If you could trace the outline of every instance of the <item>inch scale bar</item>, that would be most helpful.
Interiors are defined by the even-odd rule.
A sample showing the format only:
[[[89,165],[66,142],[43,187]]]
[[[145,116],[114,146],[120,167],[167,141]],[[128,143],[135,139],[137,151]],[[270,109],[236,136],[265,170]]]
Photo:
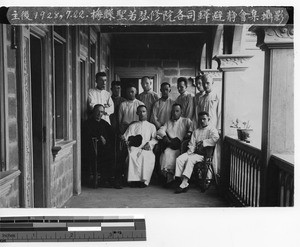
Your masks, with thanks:
[[[32,217],[0,217],[0,242],[68,242],[91,241],[146,241],[146,233],[145,220],[144,218],[124,217],[88,217],[82,216],[78,217],[64,216],[60,217],[46,216],[40,216]]]

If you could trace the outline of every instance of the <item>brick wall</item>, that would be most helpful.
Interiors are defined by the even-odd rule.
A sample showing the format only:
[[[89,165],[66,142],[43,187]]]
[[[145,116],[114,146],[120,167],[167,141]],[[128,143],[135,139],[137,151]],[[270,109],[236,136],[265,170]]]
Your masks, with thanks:
[[[6,113],[7,118],[6,120],[8,132],[8,146],[6,147],[8,150],[8,155],[7,159],[8,169],[6,170],[19,170],[19,163],[18,130],[17,107],[17,100],[16,69],[16,50],[11,49],[11,30],[9,25],[3,25],[4,31],[6,35],[4,35],[4,52],[6,53],[7,59],[4,59],[4,66],[7,80],[5,81],[7,90],[6,101],[8,111]],[[19,207],[19,180],[20,179],[16,178],[10,187],[8,191],[0,200],[0,207]]]
[[[196,73],[196,61],[191,60],[169,59],[129,59],[115,58],[116,62],[115,61],[115,66],[129,68],[139,68],[154,67],[161,68],[163,72],[162,78],[159,84],[163,82],[167,82],[171,84],[171,98],[176,99],[179,94],[177,88],[177,79],[180,77],[184,77],[188,78],[190,77],[194,78]],[[192,85],[188,85],[188,91],[194,94],[196,89]]]
[[[6,208],[11,207],[16,208],[14,207],[19,207],[19,183],[18,179],[19,178],[15,179],[13,183],[11,184],[9,189],[5,196],[1,196],[0,199],[0,208]]]
[[[9,26],[7,26],[7,36],[6,49],[7,55],[7,70],[7,83],[8,93],[7,97],[8,103],[8,116],[9,140],[9,169],[11,170],[18,169],[19,165],[18,166],[19,161],[18,152],[18,134],[17,111],[17,104],[16,69],[16,50],[10,48],[11,42],[10,44],[10,39],[11,35]]]
[[[60,152],[63,152],[56,157],[55,162],[51,166],[51,207],[60,207],[70,199],[73,194],[73,149],[72,147]]]

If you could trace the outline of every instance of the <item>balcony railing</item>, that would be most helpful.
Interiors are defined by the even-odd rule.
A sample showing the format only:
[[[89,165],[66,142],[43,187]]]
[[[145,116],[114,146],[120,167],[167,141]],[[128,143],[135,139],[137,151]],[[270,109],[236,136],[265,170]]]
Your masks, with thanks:
[[[279,207],[294,206],[294,165],[286,159],[280,157],[280,155],[272,155],[269,164],[268,168],[267,187],[268,194],[267,195],[267,205],[270,206],[281,206]]]
[[[265,166],[262,162],[262,153],[259,149],[235,139],[226,136],[223,143],[224,159],[224,165],[222,177],[223,184],[226,194],[235,206],[250,206],[254,207],[263,206],[293,206],[294,200],[294,167],[292,163],[275,155],[271,156],[268,166]],[[266,193],[265,198],[261,198],[262,186],[266,186]],[[266,180],[263,184],[261,178],[266,177]],[[264,171],[267,173],[265,177]]]
[[[225,184],[227,192],[231,199],[237,204],[241,206],[260,206],[260,190],[261,182],[260,184],[261,170],[261,151],[258,149],[234,139],[226,137],[224,141],[225,150],[225,169],[227,176],[227,185]]]

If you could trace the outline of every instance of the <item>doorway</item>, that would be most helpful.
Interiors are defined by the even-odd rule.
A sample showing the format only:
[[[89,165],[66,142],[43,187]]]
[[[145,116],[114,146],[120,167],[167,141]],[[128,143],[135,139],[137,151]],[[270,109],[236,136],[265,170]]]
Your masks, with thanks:
[[[31,72],[31,92],[32,100],[31,104],[32,114],[33,156],[33,172],[34,194],[34,207],[46,207],[45,192],[45,174],[44,151],[44,146],[46,135],[46,127],[44,126],[43,119],[44,112],[43,109],[44,105],[43,98],[44,98],[43,91],[43,81],[42,50],[42,39],[39,37],[32,34],[30,36],[30,58]]]

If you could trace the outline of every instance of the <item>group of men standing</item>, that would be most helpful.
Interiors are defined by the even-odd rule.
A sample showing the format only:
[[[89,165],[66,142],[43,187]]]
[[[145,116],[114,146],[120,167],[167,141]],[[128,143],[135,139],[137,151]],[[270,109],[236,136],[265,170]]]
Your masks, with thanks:
[[[121,188],[121,179],[124,174],[131,187],[148,187],[156,163],[159,162],[160,172],[165,179],[165,185],[171,184],[177,177],[178,185],[174,193],[182,193],[188,190],[188,182],[195,163],[202,160],[203,156],[195,153],[196,147],[215,146],[219,138],[221,106],[219,96],[212,91],[213,81],[211,77],[204,75],[196,77],[196,85],[199,91],[194,97],[187,90],[187,79],[183,77],[177,79],[177,89],[180,94],[175,101],[170,98],[171,85],[164,81],[160,86],[161,97],[152,91],[150,78],[146,76],[141,79],[141,85],[144,91],[138,95],[135,85],[128,85],[126,89],[126,99],[121,96],[121,82],[115,80],[111,84],[112,95],[105,90],[107,79],[105,72],[96,73],[96,88],[89,91],[88,101],[92,114],[85,127],[86,131],[85,138],[87,142],[91,144],[91,139],[96,137],[99,143],[98,159],[101,172],[101,181],[106,185]],[[184,139],[190,140],[187,152],[180,155],[181,144]],[[121,166],[124,162],[124,151],[128,154],[125,167]],[[98,132],[95,126],[100,127]]]

